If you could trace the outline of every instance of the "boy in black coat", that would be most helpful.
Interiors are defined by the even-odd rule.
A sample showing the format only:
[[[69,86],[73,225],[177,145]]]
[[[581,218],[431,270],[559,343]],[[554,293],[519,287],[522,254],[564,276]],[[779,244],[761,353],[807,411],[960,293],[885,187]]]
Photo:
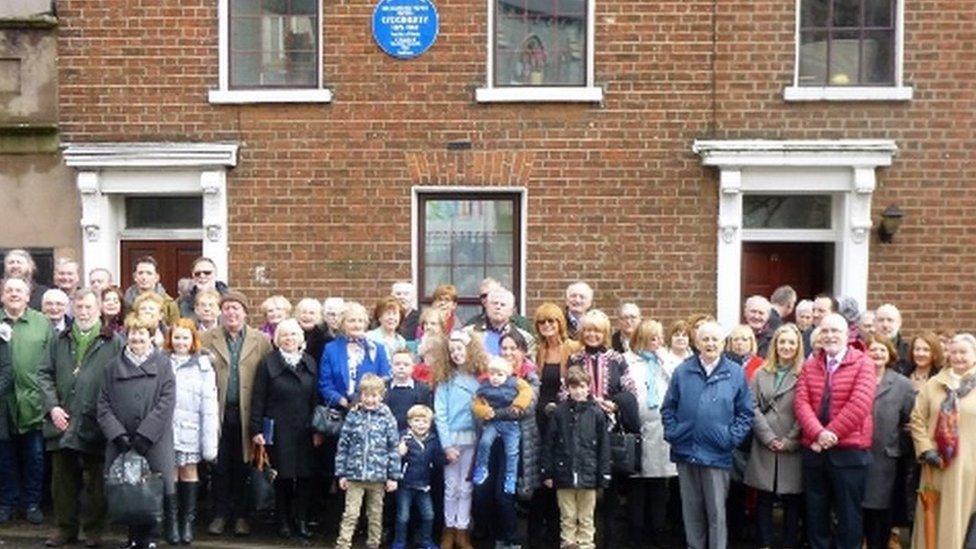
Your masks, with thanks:
[[[397,421],[398,429],[401,433],[408,427],[407,420],[408,411],[415,405],[432,406],[432,395],[428,385],[412,378],[414,363],[412,355],[407,349],[402,349],[395,352],[390,359],[392,377],[388,384],[386,394],[384,399]]]
[[[559,404],[551,419],[546,443],[543,448],[542,477],[546,486],[556,488],[561,524],[561,548],[593,549],[595,536],[594,515],[597,489],[608,487],[610,480],[610,449],[606,415],[590,395],[589,386],[591,380],[589,374],[577,367],[571,367],[567,373],[566,382],[570,398]]]
[[[397,494],[397,512],[395,540],[390,549],[405,549],[407,540],[407,528],[410,521],[411,508],[416,506],[420,515],[420,524],[418,535],[421,549],[434,549],[439,546],[433,542],[432,530],[434,515],[431,493],[431,482],[435,469],[444,465],[445,455],[437,437],[431,430],[433,419],[433,411],[425,405],[414,405],[408,412],[409,429],[404,433],[398,446],[398,452],[401,458],[402,478]]]

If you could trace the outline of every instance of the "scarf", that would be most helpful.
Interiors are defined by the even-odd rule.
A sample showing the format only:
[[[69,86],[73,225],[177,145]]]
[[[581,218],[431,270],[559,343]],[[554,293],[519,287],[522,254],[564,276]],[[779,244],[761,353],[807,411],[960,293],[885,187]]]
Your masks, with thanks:
[[[774,383],[774,391],[778,391],[781,386],[787,375],[792,369],[792,365],[788,364],[778,364],[775,372]]]
[[[657,409],[661,403],[661,397],[658,392],[657,387],[657,378],[660,372],[660,361],[655,353],[647,351],[643,351],[638,354],[647,364],[646,388],[647,392],[646,400],[647,408],[651,410]]]
[[[279,349],[279,353],[288,366],[295,369],[298,364],[301,361],[303,352],[301,350],[294,352],[286,352]]]
[[[958,400],[968,395],[976,386],[976,372],[962,378],[958,388],[954,389],[946,386],[947,396],[940,406],[935,432],[935,440],[938,452],[943,461],[943,468],[949,467],[950,462],[959,454],[958,407]]]
[[[100,332],[101,326],[101,322],[97,320],[88,331],[82,331],[77,322],[72,325],[71,330],[71,336],[76,346],[75,355],[75,366],[80,367],[85,356],[88,350],[97,338]]]
[[[151,344],[149,349],[145,355],[136,355],[132,352],[128,346],[125,347],[123,353],[126,358],[135,366],[139,366],[148,360],[154,350]]]

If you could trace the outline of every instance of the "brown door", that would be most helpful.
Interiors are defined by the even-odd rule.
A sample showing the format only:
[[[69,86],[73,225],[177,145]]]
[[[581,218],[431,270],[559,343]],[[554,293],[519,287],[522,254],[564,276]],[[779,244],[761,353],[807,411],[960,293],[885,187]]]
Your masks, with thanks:
[[[799,299],[809,299],[819,293],[832,291],[833,255],[833,243],[789,243],[745,242],[743,246],[742,263],[742,300],[752,295],[760,295],[769,297],[778,286],[787,284],[793,287],[797,292]]]
[[[135,270],[135,262],[140,258],[147,255],[155,258],[159,266],[160,281],[170,296],[177,298],[177,287],[179,278],[191,277],[192,262],[202,255],[202,242],[191,240],[132,240],[121,242],[121,263],[120,267],[123,289],[128,288],[133,282],[133,274]]]

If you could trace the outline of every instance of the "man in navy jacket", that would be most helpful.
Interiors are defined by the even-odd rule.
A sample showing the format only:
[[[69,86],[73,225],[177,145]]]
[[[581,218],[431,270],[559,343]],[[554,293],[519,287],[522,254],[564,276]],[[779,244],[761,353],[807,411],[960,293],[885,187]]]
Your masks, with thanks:
[[[666,441],[671,445],[671,460],[677,464],[682,501],[683,516],[688,547],[694,549],[724,549],[727,545],[725,502],[729,487],[732,452],[750,432],[753,416],[752,398],[742,368],[722,355],[722,329],[717,323],[709,322],[698,328],[696,342],[699,354],[689,358],[675,370],[661,409]]]

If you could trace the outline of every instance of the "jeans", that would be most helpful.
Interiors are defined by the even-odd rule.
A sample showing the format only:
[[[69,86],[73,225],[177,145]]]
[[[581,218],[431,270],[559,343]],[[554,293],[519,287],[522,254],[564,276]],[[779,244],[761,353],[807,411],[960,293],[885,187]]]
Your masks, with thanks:
[[[504,491],[508,494],[514,494],[516,490],[516,481],[519,455],[520,427],[518,421],[490,421],[484,426],[479,442],[476,456],[473,480],[475,485],[482,485],[488,477],[488,465],[492,446],[495,440],[500,436],[504,444],[505,460]]]
[[[415,505],[420,515],[420,523],[417,542],[424,548],[433,544],[432,531],[434,513],[431,492],[407,487],[400,487],[397,492],[397,512],[395,536],[395,543],[407,543],[407,530],[410,519],[411,507]]]
[[[22,434],[14,434],[9,441],[0,441],[0,507],[13,508],[19,505],[27,509],[41,504],[44,476],[44,441],[41,429],[35,429]]]

